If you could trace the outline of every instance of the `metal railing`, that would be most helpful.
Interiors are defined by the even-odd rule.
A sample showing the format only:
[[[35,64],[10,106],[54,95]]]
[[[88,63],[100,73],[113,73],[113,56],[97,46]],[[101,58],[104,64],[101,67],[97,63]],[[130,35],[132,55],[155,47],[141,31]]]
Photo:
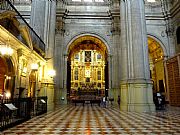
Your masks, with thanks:
[[[8,99],[1,99],[0,102],[0,131],[2,131],[6,129],[14,126],[18,124],[28,120],[35,116],[43,114],[47,112],[47,97],[38,97],[36,98],[24,98]]]
[[[44,97],[37,97],[36,102],[37,100],[36,109],[36,116],[39,115],[43,114],[47,112],[47,97],[46,96]]]
[[[45,43],[43,41],[34,30],[26,21],[20,13],[14,6],[14,0],[0,0],[0,11],[5,11],[10,10],[16,12],[17,16],[16,14],[16,17],[21,24],[23,24],[28,27],[32,41],[33,46],[34,50],[42,56],[46,55],[45,54]],[[18,33],[13,33],[12,30],[8,29],[10,30],[6,29],[10,32],[17,38],[26,45],[27,45],[26,42],[25,43],[23,39],[22,41],[22,37],[18,37],[21,36],[16,34]]]

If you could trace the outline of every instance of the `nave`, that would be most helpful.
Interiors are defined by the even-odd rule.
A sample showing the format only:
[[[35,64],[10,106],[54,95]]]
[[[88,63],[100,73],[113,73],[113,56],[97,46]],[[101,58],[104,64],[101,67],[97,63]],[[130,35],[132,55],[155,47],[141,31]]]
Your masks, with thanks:
[[[149,113],[125,112],[119,111],[119,108],[113,107],[103,108],[95,105],[93,106],[87,104],[83,107],[82,105],[73,106],[75,105],[63,106],[57,108],[53,111],[43,115],[34,118],[26,122],[9,129],[2,132],[1,135],[46,135],[44,134],[53,135],[74,135],[72,134],[81,135],[123,135],[136,135],[134,134],[143,135],[180,135],[180,108],[174,108],[170,107],[165,111],[161,111]]]

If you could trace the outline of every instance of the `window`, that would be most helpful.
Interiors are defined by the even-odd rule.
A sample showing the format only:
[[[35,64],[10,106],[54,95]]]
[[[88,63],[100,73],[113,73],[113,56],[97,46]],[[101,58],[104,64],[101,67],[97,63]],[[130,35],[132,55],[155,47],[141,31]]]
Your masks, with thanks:
[[[95,0],[95,2],[104,2],[104,0]]]
[[[92,2],[92,0],[84,0],[84,2]]]
[[[104,2],[104,0],[71,0],[74,2]]]
[[[31,4],[33,2],[30,0],[14,0],[14,3],[17,4]]]
[[[71,1],[77,2],[81,2],[81,0],[73,0]]]
[[[146,0],[149,2],[157,2],[154,0]]]

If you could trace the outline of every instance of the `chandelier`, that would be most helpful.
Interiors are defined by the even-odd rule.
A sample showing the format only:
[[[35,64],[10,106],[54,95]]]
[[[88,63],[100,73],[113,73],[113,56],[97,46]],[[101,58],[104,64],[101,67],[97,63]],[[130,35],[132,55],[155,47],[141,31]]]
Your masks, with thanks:
[[[0,55],[6,55],[11,56],[13,53],[13,49],[9,46],[6,44],[1,44],[0,42]]]

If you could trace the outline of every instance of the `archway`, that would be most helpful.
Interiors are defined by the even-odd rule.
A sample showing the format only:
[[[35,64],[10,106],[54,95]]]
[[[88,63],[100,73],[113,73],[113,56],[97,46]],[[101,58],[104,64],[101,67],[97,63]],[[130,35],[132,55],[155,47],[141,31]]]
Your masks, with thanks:
[[[88,35],[84,35],[80,37],[79,37],[72,42],[68,49],[67,70],[67,89],[68,97],[72,97],[80,95],[93,95],[104,96],[104,95],[108,96],[108,93],[104,92],[106,91],[104,90],[109,88],[109,82],[108,63],[108,59],[107,61],[108,54],[108,50],[105,44],[98,38],[94,36]]]
[[[14,94],[15,81],[14,70],[13,65],[11,59],[5,57],[1,57],[0,55],[0,94],[2,99],[2,97],[7,98],[13,98]]]
[[[162,95],[166,96],[167,92],[165,81],[164,63],[163,60],[164,62],[165,52],[163,50],[162,46],[161,45],[158,41],[151,37],[148,37],[148,43],[149,57],[150,73],[150,77],[153,83],[153,90],[154,96],[155,98],[157,93],[161,93]]]

